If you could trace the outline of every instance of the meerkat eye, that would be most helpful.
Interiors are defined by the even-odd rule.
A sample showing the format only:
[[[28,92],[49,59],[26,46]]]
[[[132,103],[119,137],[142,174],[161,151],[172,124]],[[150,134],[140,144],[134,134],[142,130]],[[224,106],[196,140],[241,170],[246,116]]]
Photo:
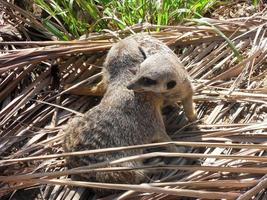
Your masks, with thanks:
[[[176,82],[172,80],[173,81],[169,81],[167,84],[167,88],[168,90],[174,88],[176,86]]]
[[[144,59],[144,61],[147,57],[145,51],[140,47],[138,47],[138,48],[142,55]]]
[[[157,83],[157,81],[149,78],[147,77],[142,77],[140,80],[141,84],[143,84],[145,86],[156,85]]]

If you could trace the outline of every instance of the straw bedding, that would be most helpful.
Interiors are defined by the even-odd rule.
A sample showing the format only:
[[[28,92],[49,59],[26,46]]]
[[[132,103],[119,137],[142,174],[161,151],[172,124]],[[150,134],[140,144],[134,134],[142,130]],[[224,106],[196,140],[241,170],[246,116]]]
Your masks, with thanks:
[[[170,157],[183,158],[187,161],[180,165],[158,165],[148,164],[143,167],[155,170],[166,169],[176,169],[175,173],[155,174],[152,180],[159,180],[143,185],[124,185],[71,181],[68,175],[87,171],[132,170],[115,167],[107,168],[105,162],[100,165],[67,170],[65,166],[65,157],[110,151],[119,151],[131,148],[161,147],[167,144],[155,144],[118,148],[64,154],[62,148],[63,135],[59,131],[72,116],[79,115],[97,104],[102,96],[76,95],[79,88],[84,88],[94,85],[101,80],[99,73],[106,54],[111,45],[119,39],[114,36],[126,37],[130,32],[126,30],[112,33],[93,34],[84,40],[67,42],[51,41],[36,42],[32,41],[19,41],[19,28],[7,34],[2,34],[0,65],[0,167],[0,198],[21,199],[23,195],[29,199],[90,199],[92,194],[83,188],[101,187],[112,189],[121,189],[129,192],[118,194],[119,199],[174,199],[186,197],[204,199],[267,199],[265,189],[267,180],[265,175],[267,171],[266,145],[267,77],[267,49],[266,20],[267,13],[264,9],[252,16],[225,20],[205,19],[193,21],[186,25],[161,27],[161,32],[153,32],[157,27],[150,24],[132,27],[132,31],[136,32],[149,30],[150,34],[160,39],[174,50],[192,77],[195,90],[194,96],[199,120],[195,125],[188,125],[180,106],[164,110],[166,127],[173,140],[181,149],[181,153],[154,152],[112,161],[113,165],[132,159],[146,159],[154,157]],[[114,195],[105,199],[115,199]]]

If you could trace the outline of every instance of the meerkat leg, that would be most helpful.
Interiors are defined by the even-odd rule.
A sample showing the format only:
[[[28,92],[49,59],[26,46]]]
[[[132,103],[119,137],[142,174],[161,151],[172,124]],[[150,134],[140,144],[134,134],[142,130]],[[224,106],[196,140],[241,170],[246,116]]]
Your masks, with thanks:
[[[106,91],[107,87],[107,85],[105,81],[101,80],[97,85],[92,87],[87,86],[79,86],[69,91],[70,94],[80,95],[91,96],[103,96]],[[72,86],[70,85],[66,85],[65,84],[64,89],[66,89]]]
[[[101,80],[97,85],[91,88],[92,95],[93,94],[96,96],[103,96],[107,89],[107,83],[103,80]]]
[[[174,144],[171,144],[167,146],[167,150],[170,152],[177,152],[184,153],[188,150],[185,147],[181,146],[179,146],[179,147]],[[158,141],[156,142],[172,142],[171,138],[169,137],[165,131],[162,131],[158,136]],[[185,162],[187,162],[185,158],[180,157],[180,158],[171,159],[169,160],[169,164],[173,164],[177,165],[175,164],[182,165],[187,163]],[[175,174],[177,170],[173,171],[169,174],[172,175],[170,174]]]
[[[196,120],[197,120],[197,116],[194,105],[193,99],[191,95],[188,96],[182,99],[183,109],[184,107],[185,114],[190,122],[192,122]]]

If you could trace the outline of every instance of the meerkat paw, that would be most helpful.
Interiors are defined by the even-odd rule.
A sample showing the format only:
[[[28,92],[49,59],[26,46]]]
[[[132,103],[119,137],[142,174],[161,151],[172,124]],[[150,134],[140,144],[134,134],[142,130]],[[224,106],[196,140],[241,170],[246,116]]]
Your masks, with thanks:
[[[103,96],[106,91],[107,87],[106,83],[102,80],[97,85],[93,86],[78,86],[75,88],[71,89],[68,93],[77,95],[94,96]],[[65,91],[74,85],[68,84],[67,83],[64,87]]]
[[[193,122],[198,120],[197,114],[195,110],[194,110],[189,114],[187,116],[189,122]]]

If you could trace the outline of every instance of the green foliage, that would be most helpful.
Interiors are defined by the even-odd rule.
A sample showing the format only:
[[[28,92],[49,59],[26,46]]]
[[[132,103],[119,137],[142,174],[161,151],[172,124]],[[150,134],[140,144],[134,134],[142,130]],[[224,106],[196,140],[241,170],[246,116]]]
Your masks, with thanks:
[[[261,0],[252,0],[253,5],[255,6],[259,5],[260,1]]]
[[[193,19],[190,21],[193,21],[200,24],[212,27],[215,32],[223,38],[224,38],[228,45],[230,47],[238,61],[242,61],[243,57],[242,56],[239,52],[235,45],[233,43],[226,35],[213,25],[210,23],[206,21],[199,19]]]
[[[104,29],[116,30],[120,29],[124,29],[128,26],[144,22],[160,25],[171,25],[176,24],[185,19],[198,17],[204,14],[218,2],[218,0],[118,0],[120,1],[105,0],[34,0],[49,16],[44,19],[44,25],[52,34],[62,40],[66,40],[76,38],[84,34],[95,31],[100,31]]]

